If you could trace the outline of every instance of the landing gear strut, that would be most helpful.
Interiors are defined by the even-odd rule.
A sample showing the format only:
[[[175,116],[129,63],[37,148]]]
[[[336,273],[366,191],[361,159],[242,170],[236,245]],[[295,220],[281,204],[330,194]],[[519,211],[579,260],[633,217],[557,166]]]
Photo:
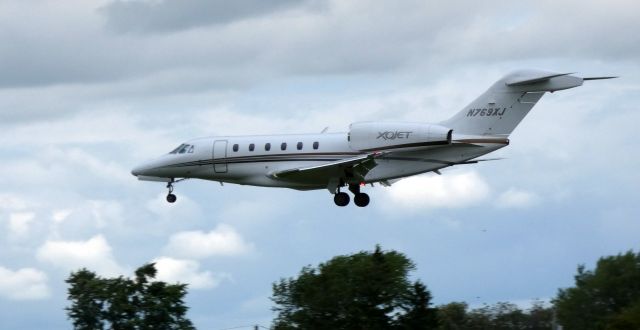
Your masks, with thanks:
[[[172,203],[174,203],[177,199],[176,195],[173,194],[173,179],[171,182],[167,183],[168,193],[168,194],[166,197],[167,202]]]

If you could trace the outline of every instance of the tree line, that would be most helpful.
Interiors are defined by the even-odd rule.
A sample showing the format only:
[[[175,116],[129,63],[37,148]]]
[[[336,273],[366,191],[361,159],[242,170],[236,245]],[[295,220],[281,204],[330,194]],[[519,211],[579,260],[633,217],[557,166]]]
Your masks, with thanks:
[[[522,309],[513,303],[503,302],[472,309],[464,302],[454,302],[437,306],[433,305],[432,296],[426,285],[420,280],[410,281],[410,274],[417,267],[405,254],[376,246],[373,251],[363,251],[349,255],[337,256],[315,267],[305,266],[296,277],[282,278],[273,284],[272,302],[275,315],[271,328],[280,330],[307,329],[366,329],[370,330],[431,329],[449,330],[476,329],[551,329],[558,324],[565,330],[605,330],[640,329],[640,253],[628,252],[600,258],[592,271],[582,265],[578,266],[574,287],[560,289],[551,303],[533,302],[530,308]],[[103,278],[86,269],[73,272],[67,280],[70,305],[65,309],[75,329],[195,329],[186,315],[188,309],[183,300],[187,292],[186,284],[169,284],[154,280],[157,271],[154,264],[147,264],[137,270],[133,278]]]

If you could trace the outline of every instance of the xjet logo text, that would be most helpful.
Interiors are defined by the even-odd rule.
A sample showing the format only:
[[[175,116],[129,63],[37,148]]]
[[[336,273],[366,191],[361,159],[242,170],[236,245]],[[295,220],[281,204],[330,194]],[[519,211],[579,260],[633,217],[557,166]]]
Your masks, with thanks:
[[[399,139],[408,139],[410,134],[413,132],[411,131],[387,131],[383,132],[378,132],[378,136],[376,139],[392,140]]]

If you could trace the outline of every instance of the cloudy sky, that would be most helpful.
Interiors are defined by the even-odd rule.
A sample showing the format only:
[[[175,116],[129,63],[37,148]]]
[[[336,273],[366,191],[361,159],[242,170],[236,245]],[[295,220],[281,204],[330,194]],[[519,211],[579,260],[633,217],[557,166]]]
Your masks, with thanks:
[[[331,257],[373,248],[377,244],[406,253],[419,266],[413,276],[426,282],[438,303],[465,301],[475,306],[500,301],[522,302],[553,297],[559,287],[571,285],[577,264],[593,265],[599,256],[640,248],[640,141],[638,134],[640,91],[640,4],[636,1],[569,1],[503,2],[351,1],[67,0],[2,0],[0,8],[0,329],[67,329],[65,279],[71,271],[84,266],[106,276],[127,275],[145,262],[157,261],[160,280],[189,282],[189,316],[199,328],[216,329],[251,324],[269,325],[271,283]],[[501,76],[518,68],[535,68],[590,76],[621,75],[620,79],[585,83],[583,87],[546,95],[511,136],[511,145],[493,155],[505,159],[407,179],[389,188],[367,188],[373,203],[365,209],[335,207],[327,191],[301,192],[188,181],[177,185],[178,203],[167,206],[163,184],[136,181],[129,171],[135,164],[167,152],[189,138],[212,135],[320,132],[327,125],[331,131],[345,131],[350,122],[361,120],[442,121],[458,111]]]

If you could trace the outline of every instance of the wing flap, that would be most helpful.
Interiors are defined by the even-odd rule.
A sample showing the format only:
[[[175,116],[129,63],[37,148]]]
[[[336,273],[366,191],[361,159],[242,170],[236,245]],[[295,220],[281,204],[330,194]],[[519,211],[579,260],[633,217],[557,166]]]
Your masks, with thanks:
[[[308,181],[314,180],[320,177],[344,177],[347,172],[363,180],[367,172],[376,166],[375,159],[380,153],[370,153],[327,163],[319,165],[289,169],[275,172],[270,174],[270,177],[281,180]]]

